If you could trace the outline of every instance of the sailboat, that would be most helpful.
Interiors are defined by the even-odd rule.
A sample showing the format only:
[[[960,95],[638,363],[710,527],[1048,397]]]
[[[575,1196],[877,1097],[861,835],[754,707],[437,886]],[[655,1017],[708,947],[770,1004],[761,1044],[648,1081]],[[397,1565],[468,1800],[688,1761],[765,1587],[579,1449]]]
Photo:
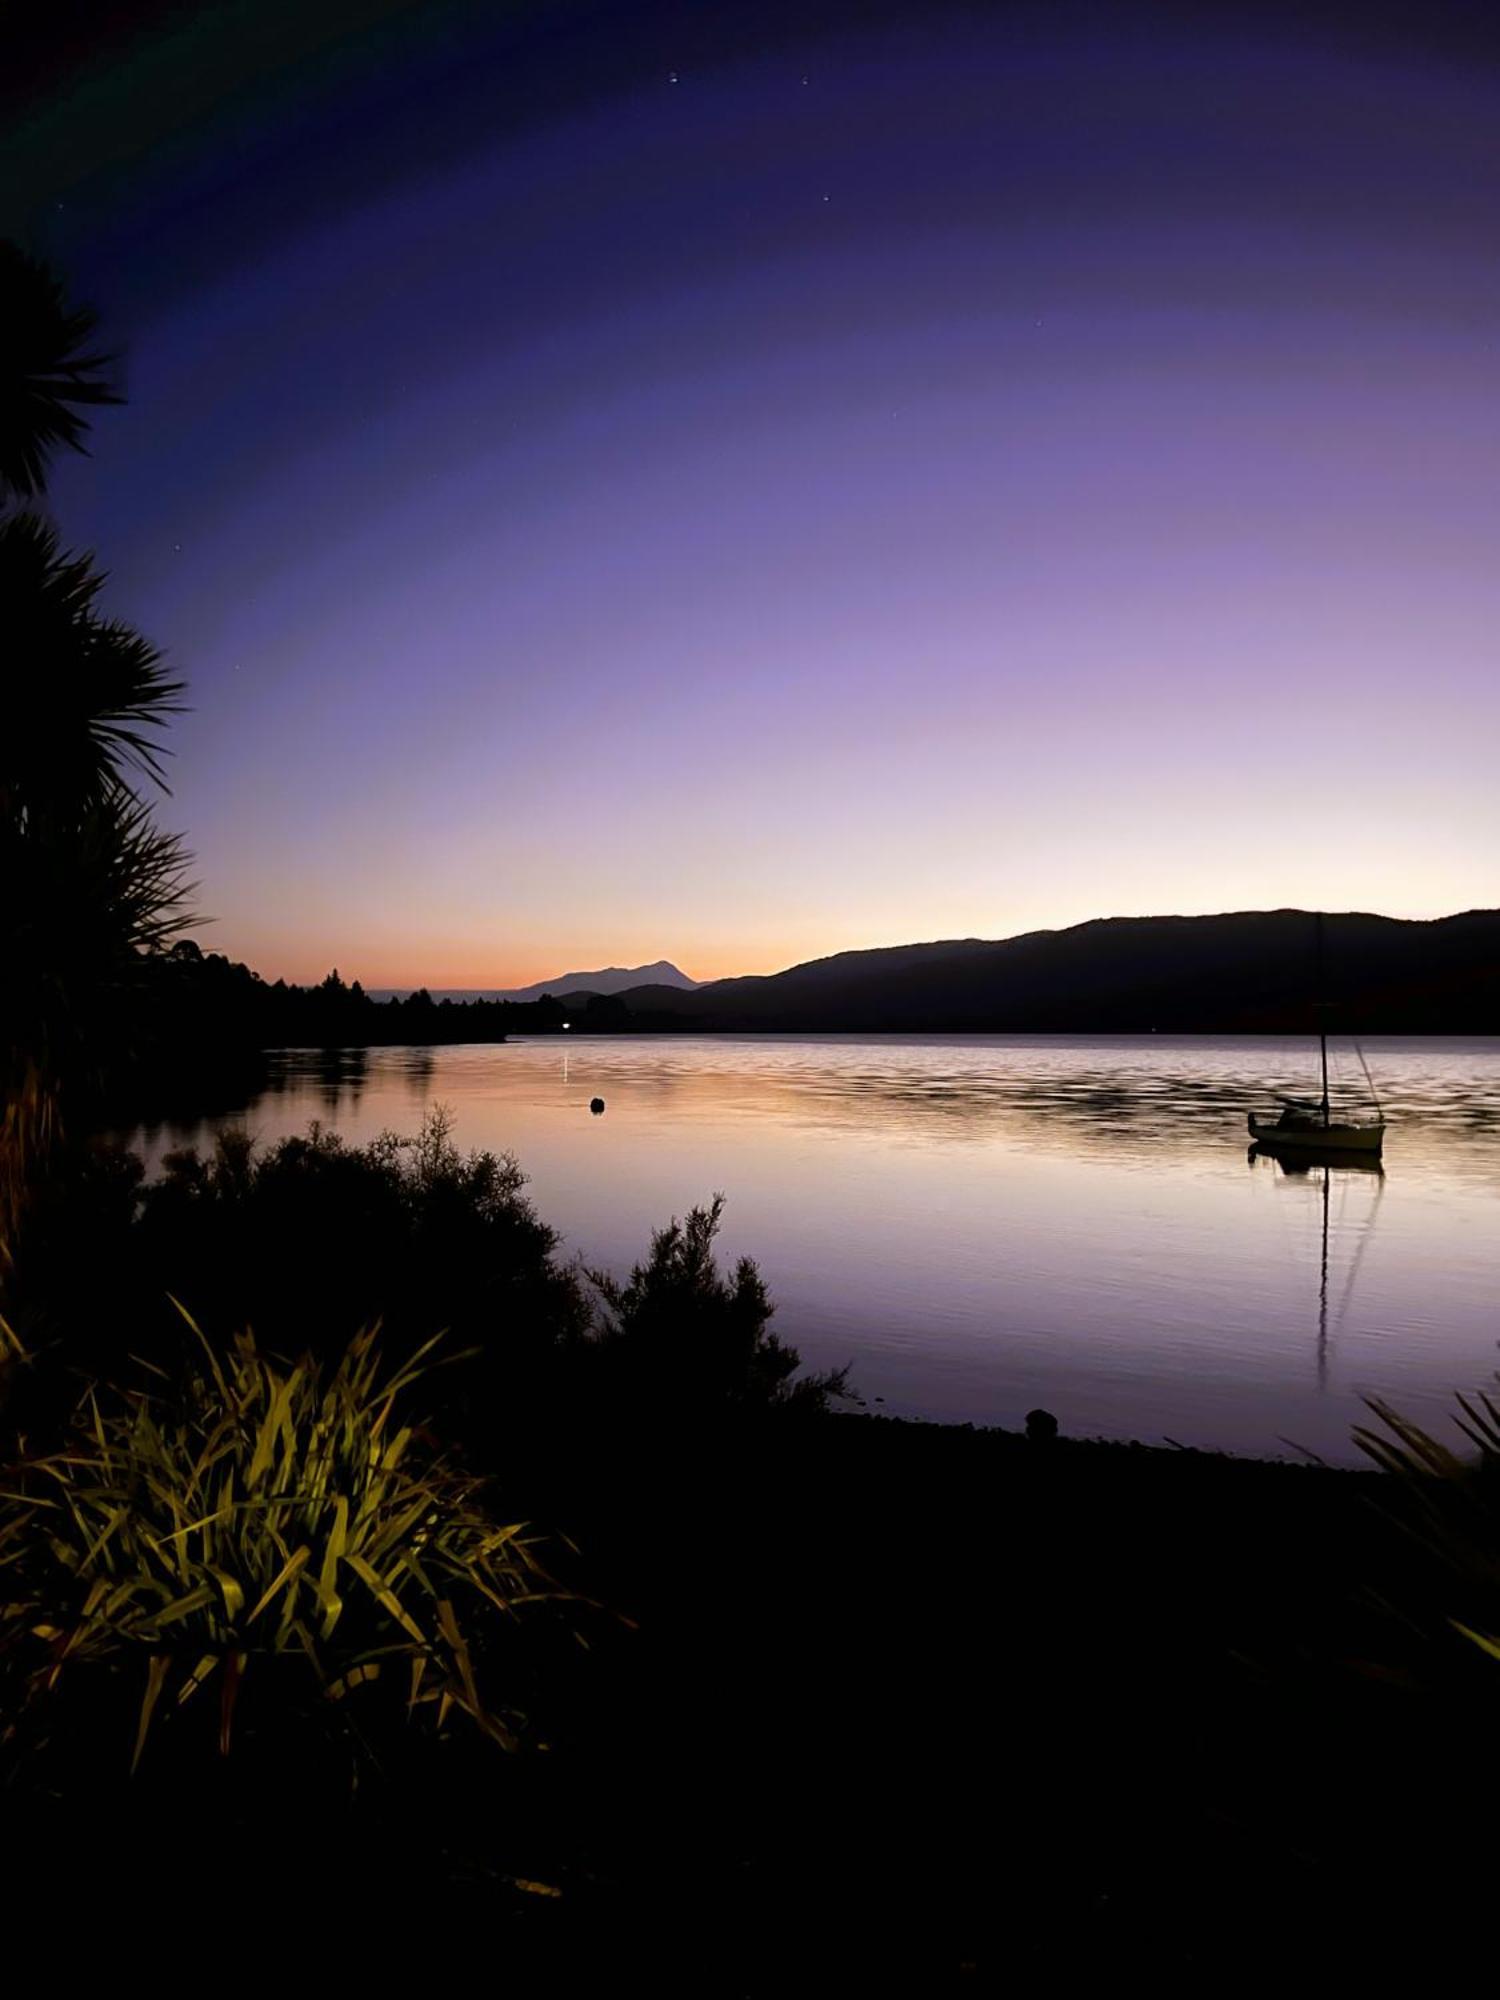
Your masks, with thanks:
[[[1385,1123],[1363,1053],[1356,1047],[1376,1108],[1375,1119],[1334,1119],[1331,1114],[1329,1090],[1326,1010],[1319,1029],[1321,1096],[1317,1101],[1276,1094],[1281,1110],[1276,1119],[1248,1114],[1249,1135],[1264,1149],[1306,1155],[1334,1156],[1356,1154],[1379,1157],[1383,1146]],[[1317,919],[1318,961],[1321,975],[1323,952],[1323,926],[1321,914]]]

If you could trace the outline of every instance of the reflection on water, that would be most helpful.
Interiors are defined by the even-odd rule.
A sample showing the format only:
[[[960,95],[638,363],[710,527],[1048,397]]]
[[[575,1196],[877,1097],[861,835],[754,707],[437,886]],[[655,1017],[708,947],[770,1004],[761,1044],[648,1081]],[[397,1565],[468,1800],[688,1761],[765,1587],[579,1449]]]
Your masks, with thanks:
[[[1500,1040],[1387,1039],[1367,1046],[1389,1124],[1384,1179],[1367,1161],[1294,1164],[1246,1153],[1244,1113],[1278,1091],[1307,1092],[1315,1063],[1299,1040],[1141,1037],[547,1039],[498,1047],[285,1052],[243,1121],[265,1140],[319,1118],[357,1137],[414,1127],[428,1101],[452,1105],[461,1141],[514,1151],[531,1176],[538,1208],[590,1262],[623,1266],[643,1249],[650,1228],[719,1188],[729,1195],[725,1248],[758,1256],[779,1303],[779,1323],[815,1365],[853,1360],[855,1385],[890,1412],[1009,1424],[1042,1402],[1071,1430],[1159,1438],[1262,1452],[1297,1446],[1345,1461],[1362,1394],[1379,1393],[1429,1415],[1450,1390],[1490,1379],[1500,1330]],[[176,1126],[140,1136],[152,1155],[203,1133]],[[1352,1057],[1334,1052],[1334,1092],[1363,1087]]]
[[[416,1102],[425,1099],[436,1064],[435,1051],[430,1048],[370,1049],[363,1047],[279,1051],[271,1055],[265,1093],[261,1101],[286,1096],[301,1100],[314,1091],[325,1110],[337,1118],[358,1107],[369,1078],[372,1054],[377,1058],[383,1087],[402,1077]]]
[[[1348,1175],[1363,1175],[1377,1184],[1375,1198],[1354,1234],[1354,1249],[1347,1266],[1332,1330],[1336,1333],[1347,1313],[1362,1262],[1372,1236],[1386,1177],[1382,1160],[1332,1148],[1320,1157],[1306,1149],[1290,1154],[1256,1143],[1247,1150],[1251,1166],[1266,1166],[1296,1181],[1312,1183],[1321,1190],[1321,1222],[1317,1333],[1317,1372],[1320,1389],[1327,1389],[1330,1328],[1330,1273],[1331,1201],[1334,1182]],[[1345,1238],[1344,1207],[1341,1201],[1339,1239]]]

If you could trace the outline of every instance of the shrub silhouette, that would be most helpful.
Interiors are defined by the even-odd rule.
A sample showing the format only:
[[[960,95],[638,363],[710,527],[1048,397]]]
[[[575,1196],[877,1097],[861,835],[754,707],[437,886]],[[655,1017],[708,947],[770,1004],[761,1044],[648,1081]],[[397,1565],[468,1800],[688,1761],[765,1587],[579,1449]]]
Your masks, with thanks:
[[[602,1310],[593,1338],[610,1390],[668,1412],[688,1398],[733,1409],[787,1408],[822,1411],[843,1388],[848,1369],[796,1377],[800,1354],[768,1329],[774,1307],[755,1261],[742,1257],[727,1276],[720,1271],[714,1251],[726,1198],[716,1193],[708,1207],[698,1207],[653,1235],[649,1257],[622,1282],[599,1270],[588,1273]]]
[[[464,1365],[444,1374],[440,1412],[449,1432],[486,1453],[525,1446],[544,1429],[564,1435],[585,1411],[694,1418],[715,1410],[822,1409],[842,1387],[843,1373],[797,1376],[799,1354],[768,1329],[773,1307],[756,1266],[745,1258],[726,1276],[713,1258],[723,1198],[654,1235],[649,1256],[624,1282],[562,1262],[557,1235],[535,1214],[514,1158],[455,1146],[448,1112],[437,1107],[413,1139],[389,1133],[360,1146],[318,1126],[259,1151],[244,1132],[226,1131],[207,1155],[189,1148],[166,1157],[160,1177],[148,1182],[139,1159],[109,1146],[71,1162],[33,1214],[16,1272],[14,1326],[29,1349],[50,1362],[114,1376],[128,1353],[172,1369],[189,1343],[177,1300],[214,1339],[271,1328],[281,1348],[333,1362],[357,1330],[379,1321],[398,1352],[441,1332]]]
[[[259,1154],[244,1133],[226,1133],[209,1159],[190,1151],[168,1156],[161,1180],[143,1189],[130,1239],[140,1286],[160,1299],[169,1290],[222,1332],[264,1323],[284,1329],[294,1344],[323,1352],[378,1317],[395,1340],[408,1343],[445,1330],[455,1347],[474,1349],[491,1372],[503,1363],[514,1388],[561,1344],[582,1332],[584,1309],[577,1281],[555,1258],[557,1239],[524,1196],[525,1177],[513,1158],[484,1151],[462,1153],[452,1142],[450,1116],[439,1107],[412,1140],[388,1133],[360,1147],[316,1126]]]

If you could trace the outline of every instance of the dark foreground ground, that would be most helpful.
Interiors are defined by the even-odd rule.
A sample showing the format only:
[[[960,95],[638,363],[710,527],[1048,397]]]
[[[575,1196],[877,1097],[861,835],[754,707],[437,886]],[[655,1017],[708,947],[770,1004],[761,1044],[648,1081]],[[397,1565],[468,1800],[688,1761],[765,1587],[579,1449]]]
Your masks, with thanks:
[[[607,1984],[706,1994],[984,1991],[1072,1979],[1204,1982],[1459,1972],[1485,1957],[1492,1865],[1490,1682],[1452,1675],[1378,1602],[1403,1600],[1401,1540],[1381,1507],[1386,1484],[1372,1476],[845,1417],[674,1445],[604,1438],[534,1443],[534,1492],[581,1543],[590,1586],[639,1625],[596,1617],[589,1652],[568,1643],[531,1695],[553,1747],[514,1759],[457,1736],[437,1762],[368,1790],[352,1814],[322,1809],[293,1773],[276,1774],[253,1813],[211,1791],[191,1808],[100,1779],[97,1807],[56,1799],[7,1814],[10,1944],[75,1964],[82,1922],[149,1978],[159,1954],[185,1953],[177,1971],[296,1988],[359,1972],[522,1991],[585,1991]],[[42,1902],[42,1885],[62,1894],[61,1924]]]

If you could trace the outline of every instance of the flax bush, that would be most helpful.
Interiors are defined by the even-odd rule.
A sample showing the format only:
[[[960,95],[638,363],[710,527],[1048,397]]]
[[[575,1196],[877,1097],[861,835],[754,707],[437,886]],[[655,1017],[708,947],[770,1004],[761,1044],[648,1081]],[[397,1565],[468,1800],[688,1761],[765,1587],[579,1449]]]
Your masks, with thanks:
[[[340,1740],[356,1766],[386,1726],[469,1727],[498,1746],[513,1747],[525,1726],[508,1689],[507,1668],[539,1608],[577,1603],[543,1568],[535,1533],[493,1512],[482,1482],[438,1446],[407,1406],[434,1366],[431,1340],[403,1365],[387,1366],[375,1328],[358,1333],[335,1364],[279,1361],[246,1333],[220,1346],[189,1323],[198,1359],[172,1376],[153,1370],[142,1388],[90,1390],[61,1448],[20,1459],[5,1479],[0,1505],[0,1735],[12,1753],[43,1751],[69,1716],[126,1706],[130,1723],[117,1754],[136,1769],[165,1732],[191,1752],[233,1753],[246,1715],[259,1733],[311,1726]]]

